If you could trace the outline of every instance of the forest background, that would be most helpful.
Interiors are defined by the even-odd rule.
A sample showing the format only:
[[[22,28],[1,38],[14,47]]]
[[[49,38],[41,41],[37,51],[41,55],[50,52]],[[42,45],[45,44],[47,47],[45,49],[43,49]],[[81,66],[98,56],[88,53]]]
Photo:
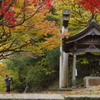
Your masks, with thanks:
[[[59,49],[61,41],[60,38],[61,38],[62,16],[62,10],[65,9],[70,9],[71,15],[70,13],[70,18],[68,27],[69,33],[66,35],[71,35],[75,34],[85,28],[88,22],[93,16],[93,14],[95,14],[94,16],[97,20],[99,23],[100,19],[100,18],[99,14],[94,12],[96,11],[95,10],[89,11],[89,9],[83,9],[87,7],[82,7],[79,2],[71,0],[20,0],[6,0],[2,1],[2,0],[0,2],[0,59],[1,57],[0,64],[0,92],[4,92],[5,90],[4,76],[7,74],[13,78],[13,82],[11,86],[12,92],[38,92],[50,89],[49,86],[50,86],[56,83],[56,88],[55,86],[56,91],[58,89],[59,79],[59,59],[60,53]],[[83,84],[83,78],[88,75],[94,74],[98,74],[98,76],[100,71],[99,66],[99,60],[82,58],[84,59],[78,59],[77,62],[78,75],[77,78],[78,84],[76,85],[82,86]],[[72,66],[72,60],[70,60],[69,63],[69,87],[71,86]],[[83,69],[85,70],[83,73]]]

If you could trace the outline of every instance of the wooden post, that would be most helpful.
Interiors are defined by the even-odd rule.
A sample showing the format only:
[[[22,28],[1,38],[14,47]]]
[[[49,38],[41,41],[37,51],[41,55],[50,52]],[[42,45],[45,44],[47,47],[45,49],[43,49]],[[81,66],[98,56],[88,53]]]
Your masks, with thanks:
[[[60,89],[65,88],[69,87],[68,86],[68,53],[63,52],[62,48],[62,44],[61,42],[60,51],[61,55],[60,56],[60,69],[59,74],[60,72],[59,77],[59,87]],[[69,9],[64,9],[62,15],[63,13],[63,17],[62,20],[63,18],[62,23],[62,36],[64,36],[66,30],[67,33],[68,31],[68,24],[70,12]],[[61,39],[62,39],[62,38],[61,37]]]
[[[74,53],[73,56],[73,69],[72,72],[73,70],[72,75],[72,88],[76,88],[76,53]]]

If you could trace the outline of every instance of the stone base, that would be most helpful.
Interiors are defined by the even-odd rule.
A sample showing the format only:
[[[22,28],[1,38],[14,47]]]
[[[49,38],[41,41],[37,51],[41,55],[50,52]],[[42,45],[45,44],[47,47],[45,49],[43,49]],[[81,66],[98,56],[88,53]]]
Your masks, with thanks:
[[[100,77],[90,76],[88,76],[83,79],[84,81],[84,85],[86,88],[89,87],[100,85]]]

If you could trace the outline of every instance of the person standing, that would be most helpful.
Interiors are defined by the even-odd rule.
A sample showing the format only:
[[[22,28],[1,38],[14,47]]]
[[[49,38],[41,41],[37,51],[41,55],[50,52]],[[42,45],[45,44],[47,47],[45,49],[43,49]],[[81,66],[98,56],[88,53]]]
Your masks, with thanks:
[[[7,74],[5,78],[4,81],[5,79],[6,88],[6,92],[10,92],[10,82],[12,81],[12,77],[9,77]]]

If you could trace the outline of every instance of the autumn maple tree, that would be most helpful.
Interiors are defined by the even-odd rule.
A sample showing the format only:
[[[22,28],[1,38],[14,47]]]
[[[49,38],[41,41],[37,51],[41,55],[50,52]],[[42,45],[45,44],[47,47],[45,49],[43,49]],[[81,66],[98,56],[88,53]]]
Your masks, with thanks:
[[[29,51],[27,52],[33,51],[34,53],[39,52],[41,53],[41,48],[48,45],[52,42],[56,42],[54,40],[54,39],[58,38],[57,33],[59,33],[59,28],[56,26],[54,21],[50,21],[46,20],[46,16],[50,15],[50,13],[49,9],[50,9],[53,7],[52,0],[0,0],[0,59],[5,58],[10,55],[16,52],[18,52]],[[55,45],[52,43],[51,47],[49,48],[53,48],[57,46],[55,43]],[[44,46],[43,44],[44,42]],[[53,39],[52,38],[53,36]],[[51,39],[48,39],[49,38]]]
[[[22,1],[16,0],[0,0],[0,20],[2,20],[0,24],[1,25],[5,25],[9,27],[14,27],[23,23],[24,23],[24,21],[29,19],[31,17],[35,15],[33,14],[36,14],[43,5],[44,5],[50,8],[53,7],[51,3],[51,0],[20,0]],[[34,13],[30,12],[32,13],[28,18],[26,15],[27,12],[28,14],[27,9],[27,8],[31,6],[31,5],[36,6],[37,6],[39,7],[32,12]],[[19,13],[16,13],[12,10],[15,9],[19,10]],[[23,15],[20,19],[19,17],[22,13]],[[6,19],[4,21],[1,19]],[[15,24],[16,23],[18,24]]]
[[[89,11],[93,14],[100,13],[100,0],[74,0],[77,1],[80,5],[81,3],[82,7]]]

